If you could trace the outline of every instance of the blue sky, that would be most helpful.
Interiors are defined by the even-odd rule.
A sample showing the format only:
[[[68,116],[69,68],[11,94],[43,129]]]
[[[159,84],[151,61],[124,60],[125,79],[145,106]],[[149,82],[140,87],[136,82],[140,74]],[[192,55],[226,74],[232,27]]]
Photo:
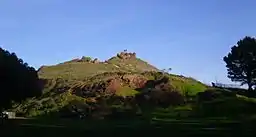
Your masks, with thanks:
[[[217,80],[226,83],[230,82],[226,77],[226,70],[225,65],[222,59],[229,51],[231,46],[246,35],[250,36],[254,36],[256,32],[256,20],[255,16],[256,10],[255,6],[256,0],[147,0],[42,0],[0,0],[0,46],[15,53],[25,61],[37,68],[42,65],[47,65],[54,64],[82,56],[91,56],[104,60],[125,49],[129,51],[136,52],[139,57],[162,69],[171,67],[173,73],[190,76],[207,83]]]

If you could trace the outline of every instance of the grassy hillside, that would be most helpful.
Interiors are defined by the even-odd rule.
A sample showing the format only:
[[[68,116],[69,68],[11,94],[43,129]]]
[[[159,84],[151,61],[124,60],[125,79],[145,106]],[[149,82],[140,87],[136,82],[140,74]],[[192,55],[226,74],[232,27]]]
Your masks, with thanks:
[[[24,116],[37,116],[49,114],[57,112],[68,111],[73,111],[72,106],[78,106],[81,111],[84,111],[89,108],[96,111],[91,114],[106,113],[115,107],[125,104],[113,103],[112,101],[112,97],[117,98],[121,97],[124,98],[131,97],[133,98],[141,94],[149,94],[149,96],[154,96],[162,91],[166,91],[171,93],[175,92],[183,96],[188,95],[195,95],[199,92],[203,92],[206,88],[205,85],[191,78],[159,72],[157,68],[140,59],[136,58],[136,53],[130,53],[122,52],[113,57],[105,62],[101,62],[96,59],[92,59],[88,57],[82,57],[81,59],[77,59],[58,64],[59,65],[41,67],[38,71],[39,76],[44,82],[44,87],[43,94],[41,97],[28,100],[19,105],[14,106],[14,111]],[[101,101],[103,100],[112,102],[111,104],[107,104]]]
[[[169,80],[166,84],[161,83],[153,86],[153,89],[157,89],[160,87],[157,85],[165,85],[173,91],[183,94],[187,93],[191,95],[195,95],[199,92],[203,92],[206,88],[206,86],[199,82],[192,79],[173,75],[164,75],[160,73],[153,72],[135,73],[126,73],[108,72],[85,78],[82,80],[67,80],[58,78],[54,79],[47,79],[47,83],[43,92],[43,95],[39,98],[29,99],[19,106],[15,106],[15,111],[24,115],[29,116],[36,116],[47,113],[60,110],[68,105],[77,103],[80,104],[87,104],[93,102],[102,96],[106,96],[115,95],[123,97],[130,96],[134,96],[142,92],[142,87],[144,91],[149,91],[150,85],[147,85],[147,82],[151,81],[155,81],[163,77],[167,77]]]

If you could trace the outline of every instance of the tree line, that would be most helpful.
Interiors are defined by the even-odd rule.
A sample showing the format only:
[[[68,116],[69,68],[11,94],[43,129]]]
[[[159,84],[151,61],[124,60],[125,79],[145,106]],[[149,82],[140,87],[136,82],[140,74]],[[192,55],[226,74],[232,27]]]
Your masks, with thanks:
[[[15,53],[11,53],[8,51],[1,48],[0,49],[0,84],[1,88],[0,105],[0,113],[4,109],[11,107],[12,103],[15,102],[20,102],[25,99],[29,97],[40,96],[41,94],[41,90],[40,81],[36,70],[32,67],[31,67],[21,59],[17,57]]]

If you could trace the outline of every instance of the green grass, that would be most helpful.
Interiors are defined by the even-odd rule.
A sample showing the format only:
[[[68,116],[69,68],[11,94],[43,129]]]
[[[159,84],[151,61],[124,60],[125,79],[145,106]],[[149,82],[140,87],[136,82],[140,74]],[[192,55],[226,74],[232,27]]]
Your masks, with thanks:
[[[138,93],[139,93],[139,92],[129,87],[125,86],[126,87],[121,87],[121,89],[119,89],[116,93],[116,95],[121,96],[133,96]]]
[[[63,63],[56,65],[43,67],[39,72],[39,76],[42,78],[55,78],[74,79],[83,79],[87,77],[99,74],[106,72],[121,72],[119,71],[126,72],[133,72],[154,71],[158,71],[158,69],[142,60],[137,58],[124,60],[123,60],[116,57],[108,61],[108,63],[97,63],[79,62],[75,62]]]
[[[68,105],[75,102],[86,102],[86,99],[81,97],[70,94],[70,92],[67,92],[53,96],[50,96],[42,98],[33,99],[29,99],[21,104],[17,105],[12,111],[15,111],[16,113],[20,113],[24,115],[26,115],[26,117],[33,117],[42,115],[46,115],[50,113],[59,111],[59,110]]]
[[[92,76],[97,74],[112,71],[118,71],[119,69],[112,65],[106,64],[94,64],[83,62],[77,62],[79,63],[75,63],[61,64],[53,66],[49,66],[45,67],[39,71],[39,76],[42,78],[56,78],[73,79],[82,79],[86,77]]]
[[[195,95],[199,92],[202,92],[206,90],[208,88],[205,85],[193,79],[188,78],[184,77],[180,77],[173,75],[170,76],[171,81],[171,85],[176,89],[178,90],[176,91],[181,91],[183,93],[187,92],[190,95]]]
[[[236,94],[238,95],[236,95],[237,97],[238,98],[245,101],[249,102],[256,103],[256,98],[252,98],[241,95]]]

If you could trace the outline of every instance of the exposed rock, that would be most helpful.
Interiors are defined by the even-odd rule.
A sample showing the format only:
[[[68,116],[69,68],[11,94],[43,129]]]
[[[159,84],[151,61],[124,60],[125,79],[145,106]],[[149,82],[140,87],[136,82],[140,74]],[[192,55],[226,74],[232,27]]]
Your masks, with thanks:
[[[140,88],[144,87],[146,82],[147,82],[147,79],[144,77],[137,75],[124,75],[122,78],[126,83],[132,87],[136,88]]]
[[[124,51],[117,54],[117,57],[121,59],[132,59],[136,58],[136,53],[132,52],[134,53],[128,53],[127,50],[124,50]]]
[[[120,79],[111,79],[107,81],[108,83],[108,85],[106,89],[107,92],[111,92],[115,93],[117,91],[122,87],[122,83]]]

